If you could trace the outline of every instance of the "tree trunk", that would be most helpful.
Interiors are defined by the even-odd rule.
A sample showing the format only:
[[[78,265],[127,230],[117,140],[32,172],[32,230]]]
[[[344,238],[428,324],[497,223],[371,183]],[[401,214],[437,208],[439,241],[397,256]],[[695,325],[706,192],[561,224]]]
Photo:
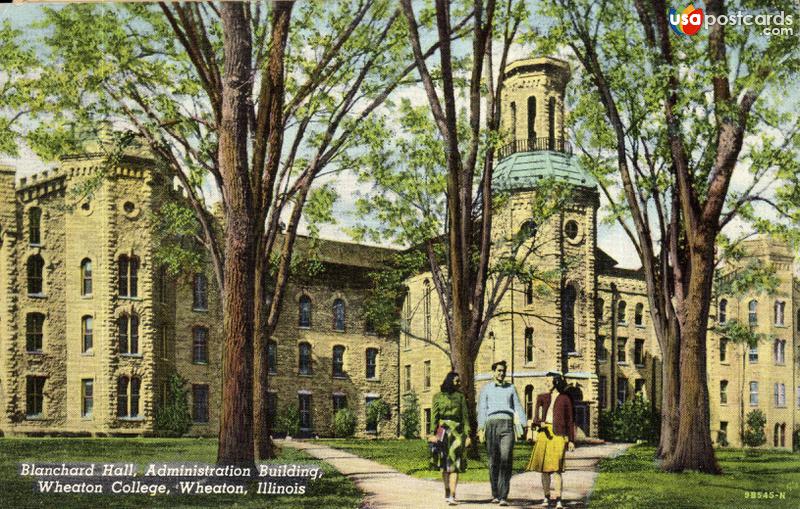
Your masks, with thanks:
[[[272,425],[268,418],[268,391],[269,387],[268,342],[270,338],[267,327],[267,317],[269,310],[263,260],[266,256],[262,253],[258,253],[259,262],[255,277],[255,293],[257,297],[254,302],[255,332],[254,355],[254,390],[253,394],[254,402],[254,446],[256,459],[261,460],[275,458],[270,438]]]
[[[254,467],[253,427],[253,387],[254,281],[256,261],[257,229],[263,227],[255,219],[249,176],[248,155],[248,103],[251,89],[251,37],[244,4],[225,2],[221,7],[224,36],[224,53],[225,57],[219,142],[219,162],[223,180],[226,184],[225,225],[225,296],[223,305],[224,327],[223,376],[222,402],[217,460],[219,464],[231,464]]]
[[[657,452],[657,456],[662,459],[668,459],[674,451],[677,438],[679,418],[680,371],[679,367],[680,355],[679,327],[676,318],[666,320],[667,325],[662,347],[662,375],[661,424],[659,446]]]
[[[670,471],[694,470],[709,473],[721,473],[716,460],[710,436],[709,401],[706,368],[707,364],[706,335],[710,298],[714,268],[714,236],[697,232],[691,247],[689,263],[691,268],[689,276],[689,290],[684,302],[679,303],[679,311],[684,317],[681,333],[680,367],[679,426],[674,452],[665,462],[664,469]]]
[[[466,399],[469,415],[470,433],[470,437],[472,444],[469,450],[470,457],[476,458],[478,449],[476,403],[477,399],[475,383],[475,378],[474,359],[469,353],[469,349],[466,341],[451,340],[451,352],[450,356],[454,371],[458,373],[461,381],[461,388]],[[464,348],[457,348],[456,343],[460,343]]]

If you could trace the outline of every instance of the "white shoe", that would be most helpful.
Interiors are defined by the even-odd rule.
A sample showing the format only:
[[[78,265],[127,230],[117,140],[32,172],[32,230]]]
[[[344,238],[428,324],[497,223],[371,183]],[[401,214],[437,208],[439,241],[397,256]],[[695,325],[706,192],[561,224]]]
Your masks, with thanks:
[[[551,503],[550,499],[547,498],[546,497],[540,505],[540,507],[545,508],[549,508],[551,507]]]
[[[447,503],[452,506],[456,505],[459,503],[454,499],[456,498],[452,496],[447,499]]]
[[[556,502],[555,509],[563,509],[563,506],[561,501],[560,500]]]

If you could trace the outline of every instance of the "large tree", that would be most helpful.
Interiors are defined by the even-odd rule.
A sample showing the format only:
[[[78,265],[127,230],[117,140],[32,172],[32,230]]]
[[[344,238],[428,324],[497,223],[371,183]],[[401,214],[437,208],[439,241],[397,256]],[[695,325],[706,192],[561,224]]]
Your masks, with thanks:
[[[177,178],[187,193],[188,206],[199,225],[198,241],[205,246],[222,295],[224,319],[223,388],[218,462],[252,464],[254,457],[270,455],[265,393],[268,385],[266,342],[275,329],[291,271],[294,242],[307,203],[315,201],[314,214],[325,216],[336,193],[330,185],[314,184],[322,174],[348,169],[337,160],[364,133],[363,122],[382,103],[412,69],[402,31],[400,11],[385,1],[342,1],[332,5],[320,2],[224,3],[219,5],[202,3],[110,6],[73,6],[45,10],[40,35],[45,46],[39,71],[39,97],[47,97],[39,118],[44,122],[27,134],[26,142],[44,156],[58,156],[67,149],[78,150],[99,125],[127,130],[143,141],[169,175]],[[211,212],[214,194],[221,201],[221,222]]]
[[[612,213],[634,245],[643,267],[654,328],[663,356],[661,454],[664,469],[719,472],[710,439],[706,355],[706,341],[714,271],[724,245],[738,243],[723,236],[723,228],[737,219],[759,230],[786,234],[797,217],[796,201],[798,130],[797,119],[770,97],[779,94],[797,80],[798,50],[791,37],[764,37],[758,27],[713,25],[695,37],[679,36],[670,28],[664,1],[634,2],[633,10],[621,2],[559,1],[543,10],[556,21],[549,34],[549,50],[566,42],[581,67],[581,94],[573,120],[586,163],[598,175]],[[718,16],[729,11],[723,1],[708,2],[706,13]],[[784,221],[763,221],[755,204],[764,205]],[[795,13],[791,3],[774,2],[767,8]],[[736,7],[755,9],[755,4]]]

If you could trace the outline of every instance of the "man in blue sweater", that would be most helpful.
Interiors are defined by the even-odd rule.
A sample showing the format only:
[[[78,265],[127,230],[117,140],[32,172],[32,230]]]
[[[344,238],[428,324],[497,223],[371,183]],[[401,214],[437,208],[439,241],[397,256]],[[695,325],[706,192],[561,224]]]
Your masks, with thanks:
[[[492,364],[493,379],[482,388],[477,405],[479,437],[487,443],[491,489],[493,498],[492,502],[504,506],[508,505],[508,496],[512,471],[514,441],[522,435],[522,425],[527,419],[524,409],[513,384],[504,382],[508,363],[503,360]]]

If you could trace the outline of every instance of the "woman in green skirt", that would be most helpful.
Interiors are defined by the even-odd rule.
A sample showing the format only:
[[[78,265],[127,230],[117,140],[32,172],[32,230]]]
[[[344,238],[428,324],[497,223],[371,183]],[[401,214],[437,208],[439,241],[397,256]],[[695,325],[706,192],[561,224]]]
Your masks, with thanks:
[[[466,399],[460,391],[460,379],[457,372],[449,372],[440,387],[441,392],[435,395],[432,402],[431,420],[428,440],[431,445],[431,467],[441,470],[445,489],[445,498],[450,505],[456,505],[455,497],[458,480],[458,473],[466,471],[466,463],[465,450],[470,444],[470,429]]]

